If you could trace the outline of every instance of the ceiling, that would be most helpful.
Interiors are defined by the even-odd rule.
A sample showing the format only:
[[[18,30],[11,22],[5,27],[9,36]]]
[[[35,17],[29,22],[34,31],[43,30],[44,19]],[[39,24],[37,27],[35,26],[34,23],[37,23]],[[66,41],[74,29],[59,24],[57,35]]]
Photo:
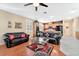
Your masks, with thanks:
[[[44,3],[48,5],[48,7],[46,8],[42,6],[38,6],[38,10],[36,13],[34,6],[33,5],[27,6],[25,6],[23,5],[27,3],[0,3],[0,9],[1,9],[14,13],[18,15],[24,16],[29,18],[37,20],[41,22],[48,22],[53,21],[57,21],[65,19],[68,19],[79,16],[79,10],[78,12],[79,8],[79,4],[77,3]],[[43,12],[48,12],[46,14]]]

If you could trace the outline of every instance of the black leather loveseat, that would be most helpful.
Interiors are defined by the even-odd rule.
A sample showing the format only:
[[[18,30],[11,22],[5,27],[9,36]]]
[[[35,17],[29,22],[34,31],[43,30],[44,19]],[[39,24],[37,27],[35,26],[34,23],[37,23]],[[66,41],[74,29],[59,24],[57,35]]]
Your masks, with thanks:
[[[28,41],[29,39],[29,35],[23,32],[17,32],[13,33],[8,33],[4,34],[5,38],[4,40],[7,47],[9,48],[20,44]]]

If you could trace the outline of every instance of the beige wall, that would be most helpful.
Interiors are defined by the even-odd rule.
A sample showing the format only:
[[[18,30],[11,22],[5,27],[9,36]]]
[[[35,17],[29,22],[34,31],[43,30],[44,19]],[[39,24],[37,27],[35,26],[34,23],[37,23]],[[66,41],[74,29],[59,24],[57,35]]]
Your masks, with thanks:
[[[64,32],[64,37],[71,37],[72,36],[75,40],[78,36],[79,38],[78,32],[79,34],[79,17],[77,17],[72,19],[66,20],[63,21],[63,24],[64,28],[63,26]],[[68,28],[67,29],[67,27],[68,27]]]
[[[78,17],[74,19],[75,25],[75,31],[78,31],[79,33],[79,17]]]
[[[75,30],[73,31],[75,31],[75,35],[76,39],[78,39],[79,41],[79,17],[78,17],[74,19]]]
[[[10,13],[2,10],[0,10],[0,44],[4,44],[3,38],[3,34],[4,34],[8,32],[25,32],[26,30],[26,18],[21,16],[19,16],[15,14]],[[22,24],[22,29],[15,29],[15,22],[21,22]],[[8,28],[8,21],[11,21],[12,25],[12,28]]]
[[[72,36],[73,38],[74,34],[74,20],[72,19],[68,20],[64,20],[63,23],[63,33],[64,37],[71,37]]]
[[[64,36],[68,37],[66,36],[70,36],[74,37],[75,40],[78,36],[79,38],[79,17],[75,17],[77,18],[74,18],[70,20],[66,20],[62,21],[65,23],[63,23],[64,29]],[[65,27],[68,26],[68,29]]]
[[[76,38],[79,38],[79,33],[74,33],[77,32],[79,32],[79,18],[75,18],[71,19],[62,21],[65,23],[63,23],[64,31],[64,37],[59,41],[61,42],[60,46],[60,50],[66,55],[71,56],[69,55],[74,56],[72,55],[77,56],[79,55],[79,40]],[[68,26],[68,28],[65,27]],[[77,36],[75,35],[77,34]]]

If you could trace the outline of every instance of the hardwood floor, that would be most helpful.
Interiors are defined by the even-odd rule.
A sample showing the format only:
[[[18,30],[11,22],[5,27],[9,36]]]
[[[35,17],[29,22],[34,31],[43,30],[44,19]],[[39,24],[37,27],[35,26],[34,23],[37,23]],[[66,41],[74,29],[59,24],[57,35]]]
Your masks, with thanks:
[[[26,46],[30,45],[29,44],[29,42],[25,43],[24,43],[14,47],[10,48],[6,48],[6,46],[5,45],[1,45],[0,48],[0,56],[27,56],[27,51]],[[64,53],[61,51],[60,50],[58,45],[51,45],[55,47],[54,48],[51,54],[51,56],[64,56]],[[32,53],[32,52],[31,51],[31,53]]]

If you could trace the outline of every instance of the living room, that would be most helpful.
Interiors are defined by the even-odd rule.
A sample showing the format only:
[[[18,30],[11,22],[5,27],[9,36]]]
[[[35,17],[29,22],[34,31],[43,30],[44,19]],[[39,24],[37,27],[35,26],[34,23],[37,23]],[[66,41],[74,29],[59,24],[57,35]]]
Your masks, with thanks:
[[[78,10],[79,4],[73,3],[74,4],[70,3],[39,3],[39,5],[37,6],[33,6],[34,3],[29,3],[31,4],[27,3],[0,3],[0,56],[69,56],[76,55],[76,57],[79,53],[78,51],[79,47],[78,48],[79,40],[79,14]],[[65,14],[64,13],[66,13],[65,15],[66,16],[62,16]],[[60,9],[58,12],[59,7]],[[68,15],[67,12],[68,12],[69,12]],[[76,50],[75,51],[75,52],[72,51]],[[48,15],[53,15],[51,16]],[[56,8],[53,8],[54,7]]]

